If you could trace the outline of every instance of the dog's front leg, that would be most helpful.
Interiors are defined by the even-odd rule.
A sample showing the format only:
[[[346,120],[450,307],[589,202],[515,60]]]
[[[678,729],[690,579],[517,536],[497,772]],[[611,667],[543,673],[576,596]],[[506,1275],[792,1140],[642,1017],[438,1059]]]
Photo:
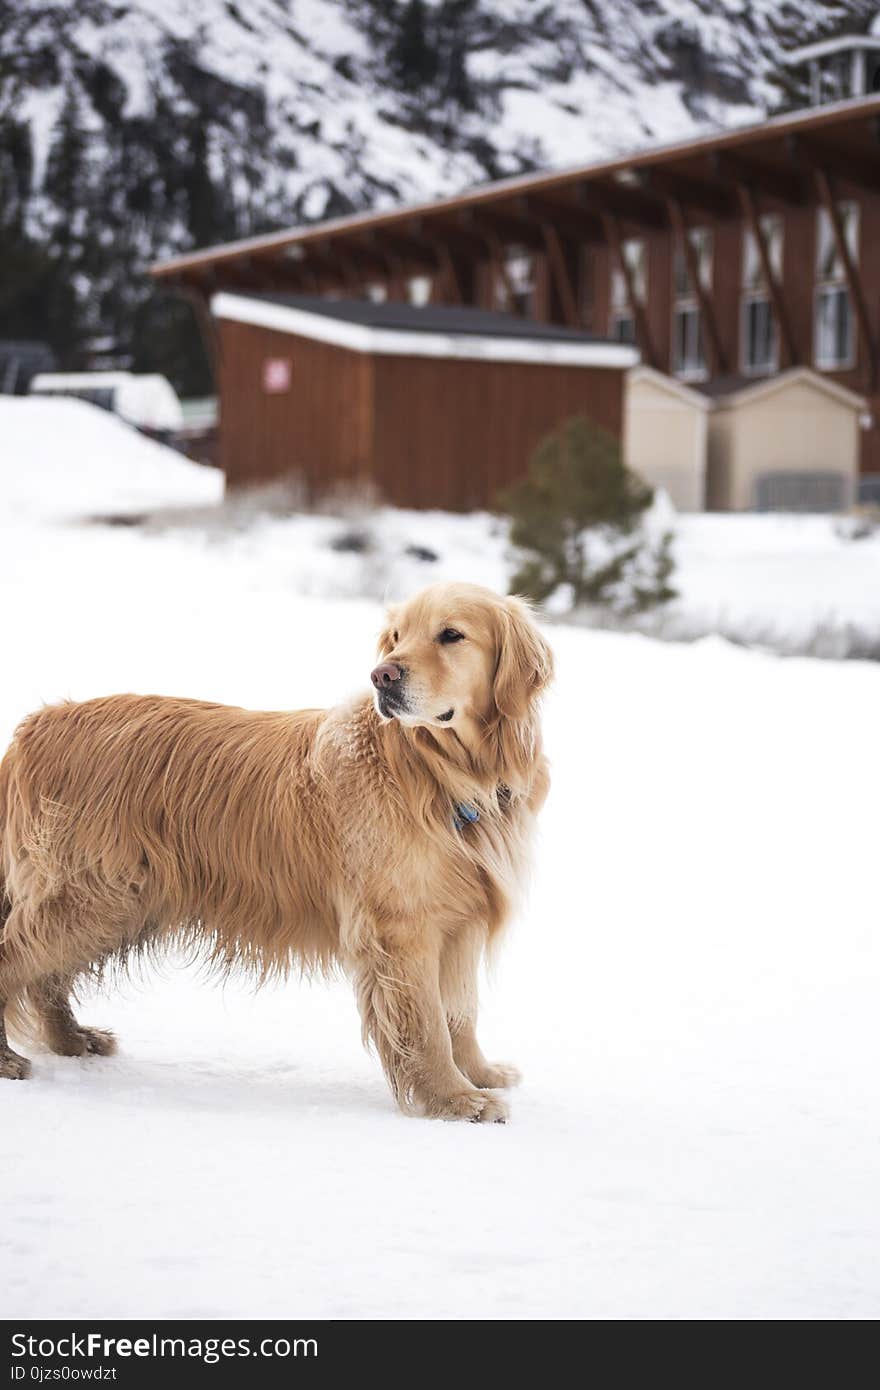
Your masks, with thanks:
[[[354,974],[365,1039],[375,1046],[392,1089],[401,1106],[432,1117],[477,1121],[505,1122],[508,1110],[499,1096],[475,1087],[456,1065],[440,987],[439,949],[412,949],[417,936],[408,934],[374,943],[368,951],[358,954]]]
[[[518,1069],[510,1064],[487,1062],[478,1041],[476,1031],[478,1007],[478,975],[487,935],[486,925],[478,924],[468,928],[461,928],[446,940],[442,949],[440,968],[441,993],[451,1039],[453,1058],[457,1067],[479,1088],[505,1088],[517,1085],[521,1079]]]

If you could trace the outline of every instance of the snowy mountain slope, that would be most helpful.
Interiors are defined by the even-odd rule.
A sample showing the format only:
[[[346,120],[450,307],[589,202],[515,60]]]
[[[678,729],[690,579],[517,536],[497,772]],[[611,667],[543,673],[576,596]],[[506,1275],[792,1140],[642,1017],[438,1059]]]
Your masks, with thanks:
[[[613,0],[554,0],[436,0],[419,5],[424,48],[407,17],[414,6],[369,0],[253,0],[244,8],[228,0],[17,0],[1,4],[3,76],[0,115],[29,127],[33,146],[32,195],[40,193],[67,102],[77,102],[96,172],[107,171],[128,128],[145,121],[171,137],[167,163],[182,157],[197,116],[205,131],[207,168],[246,221],[320,216],[343,207],[426,196],[485,177],[544,163],[570,162],[758,114],[779,97],[774,78],[781,50],[806,38],[866,25],[877,6],[867,0],[792,5],[783,0]]]
[[[582,161],[611,151],[760,115],[778,96],[774,81],[780,50],[802,40],[868,25],[876,0],[807,1],[798,7],[776,0],[410,0],[164,0],[0,0],[0,237],[36,279],[47,255],[82,333],[120,327],[148,292],[139,275],[149,257],[351,209],[424,198],[485,179],[542,165]],[[19,301],[0,284],[0,310],[19,314]],[[68,356],[75,346],[56,327],[55,340]],[[33,333],[34,325],[12,322],[8,331]],[[135,322],[130,330],[136,352],[143,352]]]

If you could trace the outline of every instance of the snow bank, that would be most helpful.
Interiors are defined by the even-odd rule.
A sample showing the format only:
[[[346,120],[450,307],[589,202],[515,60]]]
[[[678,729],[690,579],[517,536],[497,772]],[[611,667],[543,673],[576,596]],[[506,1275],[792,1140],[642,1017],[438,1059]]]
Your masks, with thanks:
[[[666,639],[691,641],[716,633],[733,642],[790,655],[805,654],[836,658],[880,658],[880,534],[850,541],[838,534],[833,517],[772,515],[677,515],[663,511],[662,528],[672,530],[677,567],[671,582],[680,596],[666,606],[632,619],[617,620],[601,612],[571,614],[564,602],[552,611],[554,619],[590,626],[610,626]],[[191,522],[191,544],[220,546],[232,562],[250,568],[257,585],[268,575],[300,595],[393,598],[434,580],[466,577],[505,592],[514,569],[505,521],[480,513],[466,515],[381,509],[342,516],[266,516],[242,503]],[[160,516],[154,526],[160,529],[168,520]]]
[[[345,515],[273,514],[271,494],[221,503],[223,476],[143,437],[106,412],[82,402],[0,398],[0,520],[70,520],[99,517],[141,519],[151,539],[164,538],[196,558],[205,549],[223,558],[253,590],[280,587],[290,594],[332,598],[394,598],[435,580],[464,577],[506,591],[514,568],[504,521],[484,513],[459,514],[351,507]],[[674,640],[694,640],[717,633],[734,642],[784,653],[839,657],[880,657],[880,533],[853,541],[839,535],[832,517],[763,515],[677,515],[661,502],[652,513],[651,526],[673,530],[677,570],[673,582],[680,595],[673,603],[626,623],[627,628]],[[601,614],[554,614],[555,619],[597,626],[623,626]]]
[[[672,640],[693,640],[714,633],[741,644],[789,655],[880,659],[880,531],[860,539],[846,539],[829,516],[703,514],[678,516],[673,525],[677,570],[672,582],[680,594],[676,601],[628,623],[629,629]]]
[[[72,519],[97,514],[139,512],[170,504],[185,506],[209,505],[219,501],[224,490],[220,472],[191,463],[178,453],[143,436],[110,413],[88,403],[70,399],[54,400],[0,396],[0,498],[5,518]]]

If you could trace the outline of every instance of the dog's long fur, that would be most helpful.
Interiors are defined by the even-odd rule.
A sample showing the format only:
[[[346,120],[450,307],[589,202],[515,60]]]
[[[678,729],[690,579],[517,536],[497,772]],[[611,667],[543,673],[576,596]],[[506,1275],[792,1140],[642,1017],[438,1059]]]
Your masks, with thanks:
[[[199,948],[223,970],[243,968],[263,979],[296,968],[323,972],[340,963],[354,980],[365,1038],[375,1046],[400,1104],[431,1115],[503,1120],[505,1106],[491,1091],[516,1079],[512,1069],[487,1064],[476,1042],[476,973],[481,953],[509,916],[523,870],[530,830],[549,786],[538,726],[537,700],[551,673],[551,655],[524,605],[467,585],[433,587],[391,616],[379,654],[399,661],[412,686],[412,714],[385,719],[367,698],[327,711],[260,713],[189,700],[130,694],[45,708],[23,721],[0,768],[0,827],[5,923],[0,940],[0,1075],[24,1076],[28,1064],[8,1047],[2,1025],[4,1004],[9,1027],[66,1054],[113,1051],[112,1036],[77,1024],[68,1002],[79,980],[145,950],[180,942]],[[437,646],[436,628],[453,622],[466,633],[455,649]],[[477,823],[456,824],[456,806],[477,808]],[[431,712],[454,696],[454,715]]]

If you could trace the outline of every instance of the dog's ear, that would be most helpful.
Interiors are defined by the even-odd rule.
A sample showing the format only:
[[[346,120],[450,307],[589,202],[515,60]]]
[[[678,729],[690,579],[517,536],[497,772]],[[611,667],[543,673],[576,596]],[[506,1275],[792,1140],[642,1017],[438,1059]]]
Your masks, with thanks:
[[[393,609],[388,609],[386,616],[386,620],[377,642],[377,656],[384,657],[391,651],[395,645],[394,635],[396,630],[397,614]]]
[[[530,705],[551,680],[553,673],[553,656],[549,646],[539,631],[528,605],[520,598],[510,597],[504,600],[500,613],[498,641],[498,653],[493,692],[495,705],[502,715],[513,718],[522,718],[527,712]]]

